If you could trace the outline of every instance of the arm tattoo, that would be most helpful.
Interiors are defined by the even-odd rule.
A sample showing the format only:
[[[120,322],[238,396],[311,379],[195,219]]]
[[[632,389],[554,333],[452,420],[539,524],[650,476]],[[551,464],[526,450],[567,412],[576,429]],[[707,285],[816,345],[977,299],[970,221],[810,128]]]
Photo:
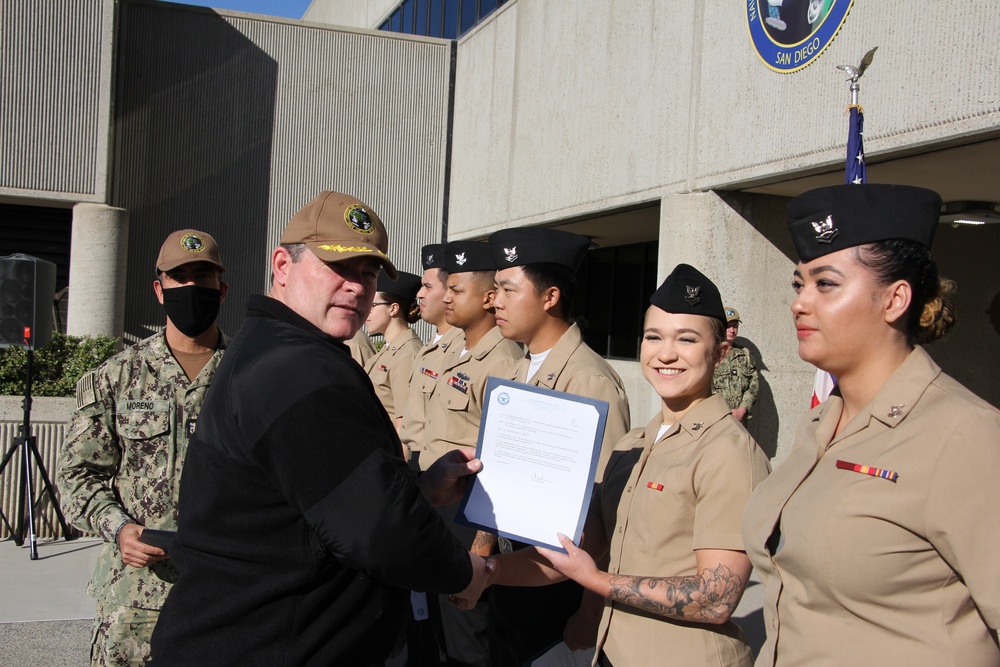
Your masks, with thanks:
[[[729,617],[736,608],[744,588],[744,581],[723,564],[719,564],[714,570],[705,569],[700,576],[646,577],[623,575],[613,575],[610,582],[611,588],[608,598],[655,614],[683,620],[702,622],[718,622]]]
[[[485,554],[490,555],[497,541],[498,536],[491,533],[479,530],[476,534],[470,550],[481,555]]]

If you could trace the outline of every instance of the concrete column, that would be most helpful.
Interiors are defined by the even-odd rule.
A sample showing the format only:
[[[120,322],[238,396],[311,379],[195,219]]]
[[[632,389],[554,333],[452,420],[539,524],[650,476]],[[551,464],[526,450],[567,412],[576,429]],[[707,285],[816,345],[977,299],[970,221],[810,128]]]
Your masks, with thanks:
[[[790,256],[794,253],[786,227],[784,198],[742,193],[703,193],[666,195],[661,201],[659,271],[661,280],[679,263],[690,264],[705,273],[719,287],[724,303],[740,310],[742,320],[737,343],[749,348],[756,359],[761,381],[761,390],[747,428],[770,457],[777,461],[783,460],[791,448],[798,419],[809,409],[814,368],[797,357],[797,343],[789,307],[794,294],[790,286],[794,263]]]
[[[74,206],[71,241],[67,333],[76,336],[112,336],[119,337],[123,335],[128,241],[128,212],[124,209],[98,204],[81,203]]]

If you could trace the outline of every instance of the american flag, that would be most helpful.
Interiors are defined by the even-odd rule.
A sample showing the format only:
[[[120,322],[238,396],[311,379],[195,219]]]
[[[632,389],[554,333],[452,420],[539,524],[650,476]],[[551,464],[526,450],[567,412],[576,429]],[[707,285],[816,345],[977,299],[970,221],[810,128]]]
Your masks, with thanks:
[[[857,105],[852,104],[849,108],[850,117],[846,159],[845,182],[849,184],[864,184],[867,180],[863,143],[863,125],[864,119],[862,109]],[[817,369],[815,376],[811,407],[818,405],[828,398],[836,383],[836,379],[825,371]]]

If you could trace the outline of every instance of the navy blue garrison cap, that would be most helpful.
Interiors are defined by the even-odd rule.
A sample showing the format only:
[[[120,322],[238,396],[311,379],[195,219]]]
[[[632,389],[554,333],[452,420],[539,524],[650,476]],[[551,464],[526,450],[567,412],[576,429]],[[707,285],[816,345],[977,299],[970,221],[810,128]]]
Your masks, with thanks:
[[[811,190],[792,199],[788,205],[788,222],[791,235],[800,259],[806,262],[842,249],[889,239],[904,239],[913,241],[929,249],[935,233],[940,215],[941,197],[934,191],[912,186],[880,184],[845,184]]]
[[[545,263],[560,265],[575,273],[582,262],[590,245],[590,241],[587,237],[556,229],[537,227],[521,227],[497,231],[488,238],[497,270],[511,267]]]
[[[714,283],[698,270],[688,264],[678,264],[650,298],[651,304],[667,312],[708,316],[726,322],[726,317],[720,293]]]
[[[398,277],[394,280],[384,272],[380,272],[378,276],[376,288],[378,292],[391,294],[408,299],[412,302],[416,299],[416,295],[421,286],[421,278],[411,273],[402,271],[398,271]]]
[[[445,244],[437,243],[423,246],[421,250],[421,261],[423,269],[442,268],[446,268],[445,255]]]
[[[482,271],[496,271],[488,243],[480,241],[454,241],[448,243],[445,248],[445,268],[450,273],[460,273]]]

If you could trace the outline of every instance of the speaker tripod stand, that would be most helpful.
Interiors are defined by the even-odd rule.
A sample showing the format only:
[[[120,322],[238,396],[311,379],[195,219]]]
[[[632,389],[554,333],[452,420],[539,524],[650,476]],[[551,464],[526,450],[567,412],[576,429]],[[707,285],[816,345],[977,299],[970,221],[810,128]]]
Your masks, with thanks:
[[[23,546],[26,535],[29,540],[29,555],[31,560],[38,560],[37,541],[34,527],[36,506],[47,493],[52,504],[64,537],[68,542],[72,537],[58,503],[55,491],[46,471],[36,443],[36,438],[30,435],[30,422],[33,351],[30,347],[27,351],[27,358],[25,382],[25,392],[23,400],[23,422],[20,427],[20,436],[13,439],[13,443],[0,462],[0,476],[13,459],[16,452],[20,449],[21,457],[19,494],[17,506],[17,515],[14,519],[14,524],[0,511],[0,517],[17,546]],[[32,460],[37,467],[45,491],[36,500],[33,479]]]

